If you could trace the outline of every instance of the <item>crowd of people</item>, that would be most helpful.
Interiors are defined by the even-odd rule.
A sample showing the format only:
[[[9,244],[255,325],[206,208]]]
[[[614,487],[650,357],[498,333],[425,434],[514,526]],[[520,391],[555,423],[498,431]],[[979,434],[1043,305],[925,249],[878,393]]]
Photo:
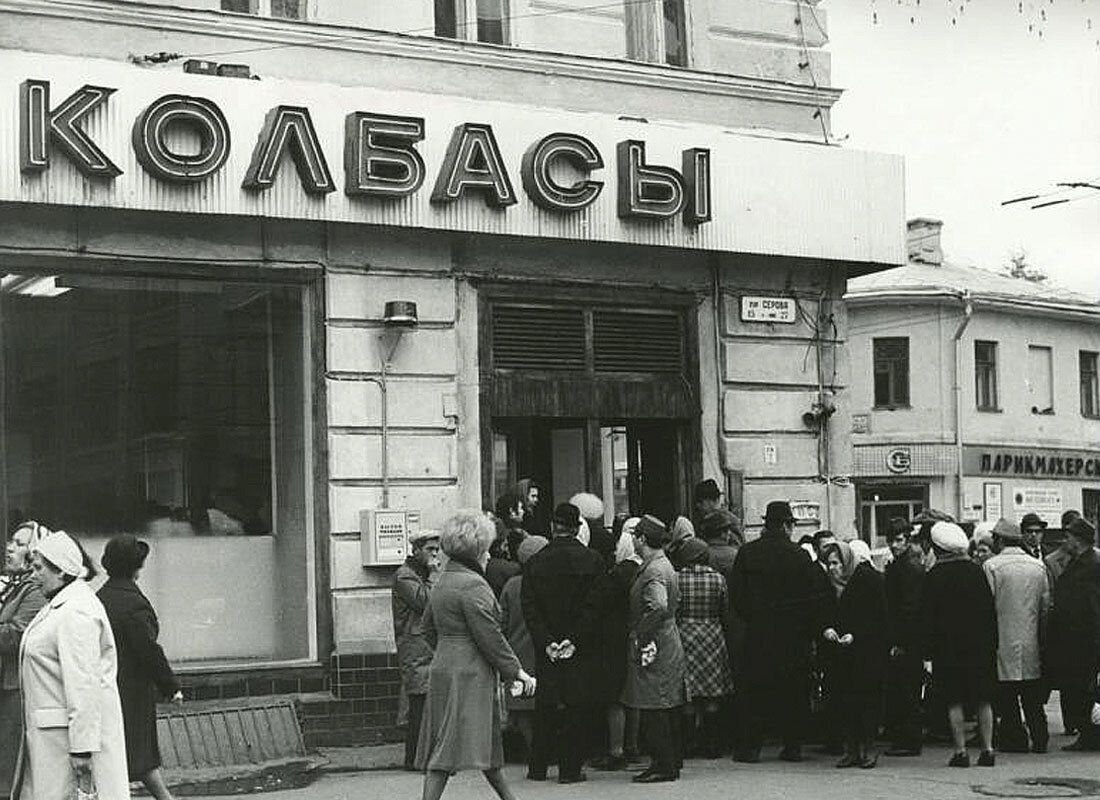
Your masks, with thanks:
[[[676,781],[689,756],[759,762],[766,741],[780,740],[779,759],[800,762],[805,746],[817,745],[839,756],[835,767],[872,769],[880,756],[917,756],[930,736],[952,743],[951,767],[970,767],[969,747],[978,746],[978,766],[995,766],[997,752],[1047,752],[1050,738],[1044,707],[1052,689],[1059,689],[1066,731],[1078,735],[1070,750],[1100,750],[1100,734],[1091,717],[1100,662],[1100,562],[1093,526],[1074,511],[1063,517],[1064,540],[1043,556],[1043,521],[1029,513],[1019,526],[1005,519],[971,532],[936,510],[891,522],[887,563],[877,565],[867,544],[822,530],[799,540],[789,502],[769,502],[759,537],[745,542],[741,521],[721,504],[721,492],[713,480],[697,485],[693,516],[617,518],[609,530],[600,498],[584,493],[554,507],[539,531],[538,487],[529,482],[501,498],[492,513],[461,512],[436,531],[419,531],[411,555],[396,577],[393,596],[395,627],[409,712],[405,767],[426,772],[424,798],[434,800],[456,770],[481,768],[501,799],[513,797],[502,776],[504,741],[526,754],[527,780],[544,781],[555,764],[559,784],[585,781],[585,769],[625,770],[648,754],[648,764],[631,778],[638,784]],[[976,722],[975,739],[967,741],[968,721]]]
[[[172,800],[162,775],[155,720],[157,699],[182,701],[181,689],[157,641],[158,625],[154,610],[135,583],[149,553],[149,545],[130,535],[117,535],[107,543],[100,561],[109,578],[96,593],[89,583],[96,575],[96,566],[80,544],[63,531],[52,531],[35,522],[20,523],[8,538],[0,590],[0,796],[14,800],[70,800],[81,797],[103,800],[129,800],[131,781],[141,781],[156,800]]]

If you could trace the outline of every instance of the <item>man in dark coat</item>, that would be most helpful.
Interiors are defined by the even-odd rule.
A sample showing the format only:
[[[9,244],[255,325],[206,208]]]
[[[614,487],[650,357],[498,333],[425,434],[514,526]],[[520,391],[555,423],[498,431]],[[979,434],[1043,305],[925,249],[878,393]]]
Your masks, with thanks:
[[[551,521],[553,536],[549,545],[530,559],[524,567],[521,595],[522,610],[536,652],[538,684],[535,700],[533,740],[528,775],[531,780],[544,780],[551,747],[557,746],[559,757],[559,783],[574,783],[585,779],[581,769],[587,743],[585,735],[594,721],[593,709],[599,700],[600,675],[599,620],[596,608],[599,580],[606,570],[603,558],[576,538],[581,515],[575,505],[564,503],[555,508]]]
[[[432,582],[440,567],[440,537],[437,531],[419,530],[408,536],[412,552],[396,571],[392,588],[391,603],[398,662],[401,671],[402,687],[408,701],[405,742],[404,768],[408,771],[416,771],[414,765],[423,711],[428,690],[429,672],[434,653],[424,630],[424,615],[427,609]]]
[[[823,584],[821,571],[815,567],[804,550],[791,540],[795,522],[788,502],[774,501],[768,504],[764,520],[765,528],[760,538],[746,544],[740,549],[731,574],[730,587],[735,611],[746,624],[744,692],[748,705],[746,725],[735,758],[749,762],[758,761],[765,727],[773,720],[778,724],[784,742],[780,759],[800,762],[809,700],[810,649],[814,633],[823,629],[823,614],[828,605],[827,587]]]
[[[1054,586],[1053,607],[1050,618],[1048,662],[1052,684],[1060,690],[1079,730],[1079,738],[1064,750],[1100,750],[1100,731],[1089,721],[1100,665],[1100,557],[1094,548],[1096,533],[1092,525],[1080,517],[1068,525],[1066,546],[1073,557]]]
[[[887,629],[890,659],[887,682],[887,731],[892,745],[885,753],[890,756],[919,756],[922,748],[921,693],[924,677],[921,648],[922,612],[922,595],[925,572],[921,550],[912,539],[912,525],[904,519],[891,519],[888,543],[893,558],[885,572],[888,615]]]

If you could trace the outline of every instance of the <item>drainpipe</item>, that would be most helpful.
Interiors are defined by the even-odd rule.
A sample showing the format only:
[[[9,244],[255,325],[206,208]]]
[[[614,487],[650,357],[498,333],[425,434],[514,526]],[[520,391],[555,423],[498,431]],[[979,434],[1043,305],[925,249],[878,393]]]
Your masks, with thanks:
[[[963,317],[960,321],[953,335],[954,355],[955,444],[956,452],[957,486],[957,498],[958,520],[962,520],[965,500],[963,478],[962,385],[962,358],[961,339],[972,318],[973,308],[969,292],[964,292],[958,297],[963,304]]]

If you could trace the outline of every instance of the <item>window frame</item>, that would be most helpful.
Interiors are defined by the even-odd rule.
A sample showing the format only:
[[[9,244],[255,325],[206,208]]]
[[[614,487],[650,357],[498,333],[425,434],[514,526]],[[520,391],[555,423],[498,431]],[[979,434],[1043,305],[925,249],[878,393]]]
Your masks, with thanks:
[[[1100,419],[1100,351],[1079,350],[1078,366],[1080,391],[1081,415],[1087,419]],[[1087,358],[1091,358],[1091,371],[1086,371],[1086,362]],[[1086,386],[1086,378],[1090,385]],[[1091,409],[1086,408],[1091,404]]]
[[[500,42],[481,38],[481,28],[478,12],[478,0],[434,0],[433,8],[434,36],[439,38],[501,46],[511,46],[514,40],[511,9],[513,0],[495,0],[500,4],[501,36]],[[453,11],[454,33],[450,34],[440,29],[440,11],[444,8],[449,8]]]
[[[225,0],[219,0],[219,9],[224,13],[238,14],[268,19],[303,20],[311,19],[312,0],[298,0],[299,6],[299,15],[295,17],[277,16],[272,15],[272,0],[248,0],[249,8],[247,12],[230,10],[223,7]]]
[[[891,410],[911,408],[910,351],[910,341],[908,336],[901,337],[872,337],[872,378],[873,408],[877,410]],[[885,361],[887,366],[888,382],[887,398],[881,403],[878,392],[878,380],[880,360],[879,348],[881,342],[883,347],[888,343],[896,344],[904,341],[905,348],[904,365],[904,399],[901,399],[897,384],[898,376],[896,369],[897,358],[893,357]]]
[[[659,0],[655,2],[633,2],[624,4],[626,45],[626,58],[630,60],[688,69],[692,69],[695,63],[694,54],[696,50],[690,3],[685,0]],[[675,63],[668,58],[666,28],[666,10],[669,3],[677,3],[682,29],[681,34],[682,46],[680,55],[683,63]]]
[[[1048,373],[1048,379],[1049,395],[1047,399],[1049,404],[1043,408],[1032,403],[1029,411],[1034,415],[1051,416],[1055,414],[1055,388],[1054,349],[1051,345],[1028,344],[1027,367],[1027,376],[1028,396],[1029,400],[1033,400],[1033,392],[1032,357],[1033,351],[1042,351],[1046,353],[1046,365]]]
[[[989,340],[974,340],[975,407],[977,411],[990,412],[998,412],[1002,411],[1000,404],[998,365],[999,361],[998,354],[999,347],[997,341]],[[988,366],[989,370],[991,402],[983,404],[982,377],[982,370],[983,366]],[[979,361],[979,350],[980,346],[989,346],[993,359]]]

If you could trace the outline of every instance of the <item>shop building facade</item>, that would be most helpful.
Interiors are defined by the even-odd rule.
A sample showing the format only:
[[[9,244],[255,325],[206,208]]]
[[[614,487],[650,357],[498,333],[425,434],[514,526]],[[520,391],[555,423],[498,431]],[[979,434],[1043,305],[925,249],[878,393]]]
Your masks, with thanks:
[[[1096,361],[1100,350],[1100,304],[1087,296],[944,261],[939,241],[941,223],[920,218],[909,223],[909,265],[849,281],[847,294],[852,348],[853,459],[861,535],[879,546],[890,517],[910,517],[925,507],[944,509],[966,521],[1015,520],[1032,511],[1057,529],[1062,511],[1076,509],[1095,522],[1100,506],[1100,410]]]
[[[496,16],[472,4],[408,3],[368,9],[341,2],[275,3],[0,2],[0,169],[5,517],[33,516],[80,536],[96,551],[113,532],[137,532],[154,545],[143,584],[161,615],[163,643],[196,698],[293,693],[332,695],[307,732],[315,742],[371,739],[391,726],[398,701],[388,589],[408,526],[436,527],[454,508],[487,505],[520,477],[538,479],[550,504],[584,488],[606,497],[609,513],[686,510],[693,482],[718,477],[754,531],[770,498],[794,500],[807,530],[854,519],[848,427],[845,280],[904,260],[901,160],[825,145],[829,109],[840,93],[828,86],[822,10],[804,2],[660,3],[551,11],[533,3]],[[202,75],[128,56],[163,52],[194,56]]]

